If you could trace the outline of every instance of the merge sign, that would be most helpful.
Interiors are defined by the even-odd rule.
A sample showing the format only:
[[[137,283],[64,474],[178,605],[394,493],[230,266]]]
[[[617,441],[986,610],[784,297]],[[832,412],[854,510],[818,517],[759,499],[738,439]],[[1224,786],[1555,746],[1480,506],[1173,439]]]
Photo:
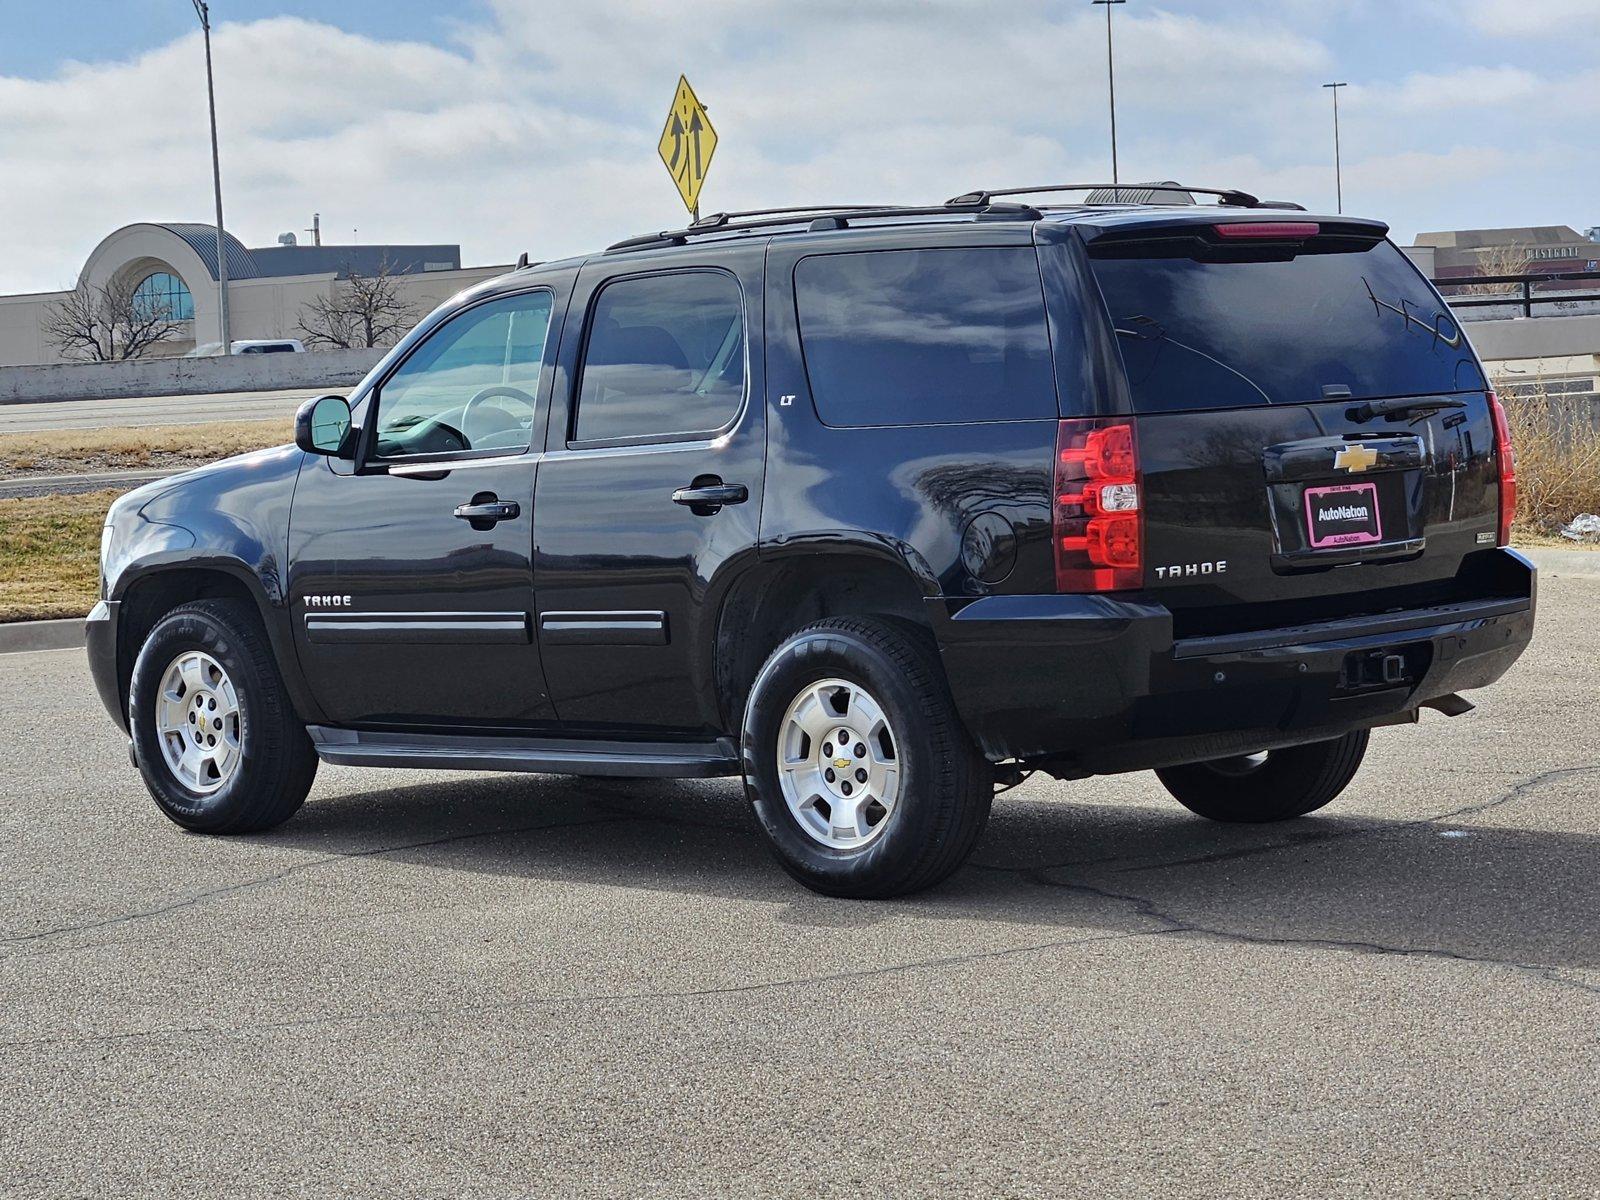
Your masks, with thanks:
[[[658,147],[659,153],[692,216],[698,216],[698,198],[718,140],[717,135],[708,118],[706,109],[698,99],[685,76],[681,75]]]

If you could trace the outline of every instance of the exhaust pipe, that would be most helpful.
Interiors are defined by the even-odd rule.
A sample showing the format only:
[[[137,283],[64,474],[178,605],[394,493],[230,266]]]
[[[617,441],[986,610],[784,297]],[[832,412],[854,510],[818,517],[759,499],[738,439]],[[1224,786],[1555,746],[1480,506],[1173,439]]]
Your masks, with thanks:
[[[1447,716],[1452,717],[1464,715],[1474,710],[1475,706],[1457,693],[1452,693],[1424,702],[1423,706],[1436,710]]]

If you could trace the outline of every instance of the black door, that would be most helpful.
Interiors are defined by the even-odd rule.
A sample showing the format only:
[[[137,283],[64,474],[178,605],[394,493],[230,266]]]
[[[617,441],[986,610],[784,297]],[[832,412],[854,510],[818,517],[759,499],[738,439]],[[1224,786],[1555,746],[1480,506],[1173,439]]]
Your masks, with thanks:
[[[533,630],[532,556],[535,482],[553,367],[546,349],[558,296],[548,288],[489,298],[437,325],[368,395],[357,412],[362,446],[356,464],[330,459],[309,461],[300,475],[291,519],[290,592],[295,609],[295,637],[304,675],[328,719],[339,724],[528,729],[552,718]]]
[[[602,732],[647,727],[699,732],[715,729],[714,647],[717,602],[728,578],[755,555],[764,462],[762,383],[759,349],[751,353],[751,332],[761,329],[763,247],[759,244],[709,250],[694,269],[668,269],[626,259],[589,264],[581,271],[564,339],[546,452],[538,478],[535,577],[542,656],[556,709],[563,723]]]

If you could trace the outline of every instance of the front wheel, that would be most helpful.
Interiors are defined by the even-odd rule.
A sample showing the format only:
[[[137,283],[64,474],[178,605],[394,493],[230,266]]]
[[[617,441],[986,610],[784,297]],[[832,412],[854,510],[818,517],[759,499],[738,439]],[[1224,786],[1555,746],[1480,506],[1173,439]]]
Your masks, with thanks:
[[[1163,785],[1181,804],[1203,817],[1228,823],[1263,823],[1298,818],[1323,807],[1339,795],[1356,774],[1368,746],[1369,730],[1360,730],[1332,740],[1258,753],[1159,769],[1155,772]]]
[[[797,633],[775,651],[757,677],[746,708],[742,744],[749,796],[756,816],[780,864],[806,886],[831,896],[886,898],[927,888],[949,876],[966,858],[986,823],[993,792],[992,771],[958,717],[929,635],[907,624],[863,618],[826,619]]]
[[[132,673],[129,718],[135,761],[154,800],[167,817],[184,828],[205,833],[243,833],[267,829],[288,819],[300,807],[312,784],[318,760],[306,731],[293,711],[264,631],[254,611],[241,601],[201,600],[173,610],[154,627],[140,651]]]

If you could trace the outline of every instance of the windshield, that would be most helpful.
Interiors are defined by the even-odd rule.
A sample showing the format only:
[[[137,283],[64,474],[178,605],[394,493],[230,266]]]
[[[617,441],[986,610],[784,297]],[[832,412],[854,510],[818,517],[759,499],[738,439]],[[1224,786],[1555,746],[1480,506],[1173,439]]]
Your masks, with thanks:
[[[1287,261],[1202,261],[1192,257],[1149,257],[1126,245],[1109,252],[1091,251],[1091,262],[1115,327],[1137,412],[1155,412],[1302,403],[1346,396],[1361,399],[1484,389],[1484,380],[1460,327],[1400,251],[1385,240],[1365,249],[1301,253]]]

